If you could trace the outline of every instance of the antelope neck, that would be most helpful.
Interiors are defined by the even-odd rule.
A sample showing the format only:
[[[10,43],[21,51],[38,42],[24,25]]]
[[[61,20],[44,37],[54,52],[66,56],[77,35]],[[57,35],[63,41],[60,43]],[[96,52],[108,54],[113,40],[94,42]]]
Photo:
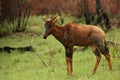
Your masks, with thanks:
[[[54,25],[54,30],[53,28],[52,34],[55,38],[61,42],[63,42],[64,30],[65,30],[64,27],[60,26]]]

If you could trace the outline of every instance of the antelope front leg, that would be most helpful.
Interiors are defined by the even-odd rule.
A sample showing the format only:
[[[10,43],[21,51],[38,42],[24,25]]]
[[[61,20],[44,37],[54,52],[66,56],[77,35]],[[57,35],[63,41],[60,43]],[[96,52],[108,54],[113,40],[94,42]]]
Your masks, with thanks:
[[[67,74],[70,75],[72,74],[72,58],[68,57],[66,57],[67,67]]]
[[[71,75],[73,71],[72,68],[72,61],[73,51],[73,47],[68,47],[70,48],[65,48],[66,52],[66,56],[67,68],[67,74],[70,75]]]

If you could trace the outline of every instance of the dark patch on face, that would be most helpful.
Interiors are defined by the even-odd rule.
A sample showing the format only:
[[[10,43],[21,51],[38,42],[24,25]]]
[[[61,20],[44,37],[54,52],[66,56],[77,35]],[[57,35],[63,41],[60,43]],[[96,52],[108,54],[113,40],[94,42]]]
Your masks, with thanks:
[[[51,20],[50,21],[46,21],[45,26],[45,28],[49,28],[52,27],[53,23]]]
[[[52,22],[49,21],[45,23],[45,30],[43,38],[46,39],[51,33],[51,29],[50,29],[52,26]]]
[[[46,22],[45,27],[47,29],[49,29],[50,28],[52,23],[50,22]]]

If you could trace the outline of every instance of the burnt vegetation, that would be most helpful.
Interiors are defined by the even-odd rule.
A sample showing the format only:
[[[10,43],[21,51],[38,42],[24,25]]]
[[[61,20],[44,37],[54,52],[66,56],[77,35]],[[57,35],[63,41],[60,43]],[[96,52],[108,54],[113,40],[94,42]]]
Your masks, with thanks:
[[[35,0],[37,1],[33,3],[34,6],[32,12],[33,15],[38,15],[51,14],[56,13],[60,14],[61,17],[61,13],[68,14],[66,15],[71,15],[76,17],[80,20],[82,18],[84,18],[86,24],[99,25],[104,29],[107,30],[111,29],[113,26],[118,27],[120,26],[119,24],[120,22],[119,23],[120,15],[119,17],[120,9],[119,11],[120,5],[119,6],[120,2],[119,0],[74,0],[74,3],[73,1],[65,0],[50,0],[52,1],[44,0],[45,1],[41,0]],[[78,22],[80,22],[79,20]],[[62,19],[63,21],[63,18]]]
[[[119,0],[74,0],[74,2],[69,0],[36,0],[10,0],[12,1],[6,0],[0,0],[0,23],[5,20],[6,20],[7,18],[8,22],[12,23],[12,24],[17,26],[16,30],[13,31],[24,31],[25,29],[26,24],[30,14],[33,15],[41,15],[57,13],[61,15],[64,14],[73,15],[71,16],[76,16],[78,19],[85,18],[86,24],[98,24],[102,26],[106,27],[106,29],[110,29],[112,24],[115,23],[115,22],[112,22],[112,19],[116,19],[116,22],[117,26],[119,26],[119,17],[120,9],[119,11],[120,5],[119,6],[120,2]],[[20,27],[22,27],[23,28],[19,30]],[[17,22],[17,24],[14,23]],[[21,18],[22,17],[24,18]]]
[[[33,47],[31,46],[19,47],[14,47],[7,46],[0,48],[0,52],[5,52],[10,53],[15,50],[22,51],[34,51]]]

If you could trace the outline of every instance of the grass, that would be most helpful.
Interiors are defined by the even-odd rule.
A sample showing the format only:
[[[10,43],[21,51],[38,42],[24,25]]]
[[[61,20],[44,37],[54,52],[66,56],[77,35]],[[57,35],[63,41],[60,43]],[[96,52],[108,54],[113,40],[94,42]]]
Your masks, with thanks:
[[[113,66],[113,70],[111,74],[110,70],[109,72],[108,65],[106,60],[103,55],[99,66],[97,71],[96,74],[90,77],[86,76],[93,71],[92,70],[92,69],[95,63],[95,57],[90,48],[89,48],[84,51],[80,51],[78,46],[77,49],[74,53],[73,60],[73,75],[69,76],[66,73],[66,65],[64,48],[53,36],[49,36],[47,40],[45,40],[42,38],[44,29],[43,24],[42,18],[40,16],[38,17],[33,17],[29,20],[27,28],[28,31],[32,31],[31,27],[37,24],[38,25],[40,30],[39,30],[34,31],[40,34],[38,35],[33,36],[22,34],[21,36],[15,35],[10,36],[3,38],[0,39],[0,47],[7,46],[11,46],[15,47],[22,46],[30,45],[31,41],[33,47],[40,57],[40,58],[37,56],[35,52],[27,52],[29,51],[21,52],[16,49],[10,53],[4,52],[0,52],[0,80],[119,80],[120,78],[119,76],[120,72],[120,49],[118,45],[117,47],[111,46],[109,47],[112,61]],[[116,29],[108,33],[106,33],[107,40],[113,40],[117,42],[120,40],[119,36],[120,36],[119,32],[120,30],[120,29]],[[47,67],[43,64],[41,60],[43,60],[47,66]],[[71,20],[72,19],[66,18],[66,22]]]

